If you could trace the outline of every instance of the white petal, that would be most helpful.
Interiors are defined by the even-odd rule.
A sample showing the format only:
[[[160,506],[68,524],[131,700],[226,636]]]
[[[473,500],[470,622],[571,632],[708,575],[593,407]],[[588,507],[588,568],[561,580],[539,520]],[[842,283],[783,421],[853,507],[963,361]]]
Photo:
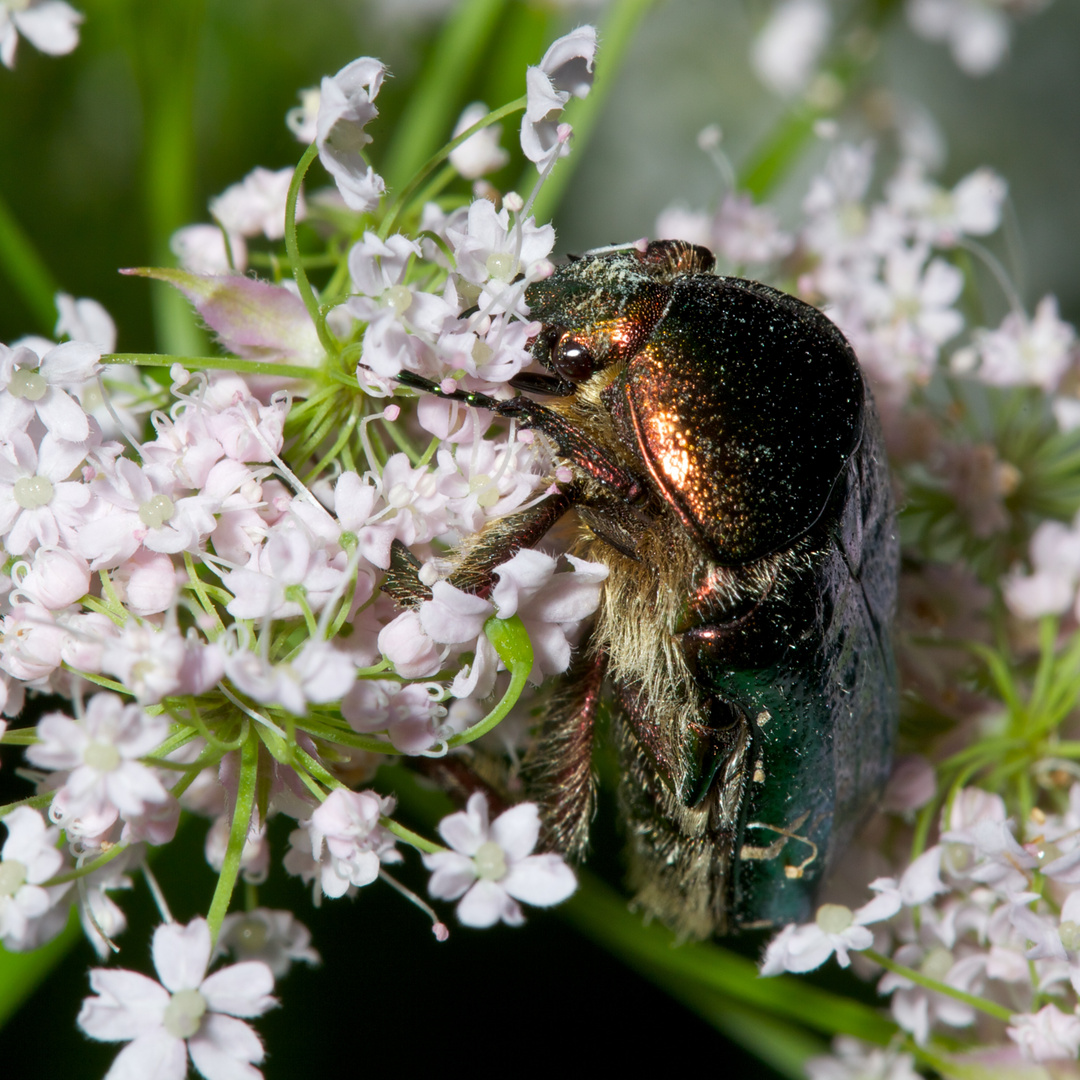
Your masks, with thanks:
[[[540,821],[537,806],[532,803],[522,803],[511,808],[503,813],[491,824],[491,838],[503,848],[512,863],[522,860],[533,852],[539,837]]]
[[[496,924],[502,915],[508,899],[506,892],[494,881],[478,881],[466,894],[457,907],[457,917],[462,924],[477,928],[485,928]]]
[[[77,1020],[78,1026],[89,1036],[100,1041],[115,1041],[131,1039],[160,1028],[169,999],[168,992],[158,983],[141,974],[122,969],[95,969],[90,972],[91,987],[99,996],[85,1000]]]
[[[472,859],[454,852],[429,854],[423,856],[424,864],[433,874],[428,886],[429,895],[440,899],[455,900],[462,896],[477,879],[475,864]]]
[[[250,1063],[261,1063],[265,1055],[261,1042],[251,1027],[242,1021],[218,1014],[210,1014],[205,1019],[197,1035],[189,1040],[188,1046],[193,1064],[206,1080],[263,1080],[263,1074]]]
[[[576,889],[577,881],[573,872],[560,856],[552,854],[533,855],[512,866],[500,883],[509,895],[533,906],[544,907],[555,905],[567,899]]]
[[[251,1017],[261,1015],[276,1005],[276,1001],[270,994],[274,985],[273,976],[268,966],[260,961],[245,961],[222,969],[208,976],[199,988],[212,1011],[240,1017]]]
[[[182,989],[197,989],[203,980],[210,957],[211,949],[210,933],[206,919],[196,918],[187,926],[176,924],[163,924],[155,930],[152,949],[154,964],[163,985],[173,993]]]
[[[120,1052],[104,1080],[183,1080],[187,1073],[187,1055],[184,1041],[167,1034],[163,1029],[138,1037]]]

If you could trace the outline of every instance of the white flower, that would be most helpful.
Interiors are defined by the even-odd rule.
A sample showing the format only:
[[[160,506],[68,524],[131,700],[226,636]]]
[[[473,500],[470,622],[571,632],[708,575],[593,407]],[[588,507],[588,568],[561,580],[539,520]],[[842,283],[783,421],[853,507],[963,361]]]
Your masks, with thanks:
[[[761,975],[775,975],[785,971],[800,973],[816,969],[835,952],[841,967],[850,965],[849,950],[857,951],[869,948],[873,943],[873,934],[865,925],[889,918],[900,909],[900,899],[894,890],[886,890],[854,912],[844,905],[828,903],[819,906],[813,923],[786,926],[768,945],[761,967]]]
[[[912,1055],[878,1047],[869,1047],[852,1037],[840,1036],[833,1040],[833,1055],[809,1059],[804,1065],[809,1080],[921,1080],[921,1074],[915,1069]]]
[[[400,861],[401,857],[394,847],[393,836],[379,824],[381,816],[393,810],[393,800],[369,791],[358,792],[336,789],[290,837],[291,850],[286,854],[285,865],[287,871],[315,884],[315,894],[337,898],[354,888],[369,884],[377,878],[381,863]]]
[[[832,20],[829,5],[823,0],[787,0],[777,6],[753,43],[750,58],[754,71],[764,84],[781,97],[792,97],[805,89],[814,73],[819,58],[828,40]]]
[[[292,964],[301,961],[313,967],[322,962],[319,954],[311,945],[311,932],[287,910],[273,910],[261,907],[245,912],[235,912],[225,916],[215,952],[216,956],[230,950],[238,959],[248,961],[257,960],[267,964],[276,979],[286,974]]]
[[[178,229],[170,239],[170,249],[185,269],[193,273],[206,275],[221,274],[234,270],[243,272],[247,265],[247,248],[244,239],[238,234],[230,234],[226,248],[225,236],[218,226],[206,224],[197,224]]]
[[[361,57],[342,68],[334,77],[322,80],[317,122],[317,141],[321,162],[334,179],[345,202],[352,210],[367,211],[375,209],[385,189],[384,181],[362,160],[361,151],[372,139],[363,129],[379,113],[373,103],[387,70],[381,62],[371,57]]]
[[[595,27],[582,26],[554,42],[546,52],[539,66],[529,66],[526,73],[527,106],[522,123],[520,139],[523,153],[542,170],[556,157],[569,153],[568,145],[558,132],[559,117],[571,96],[583,98],[589,94],[593,80],[593,65],[597,43]]]
[[[1076,335],[1072,326],[1059,318],[1056,297],[1046,296],[1037,305],[1034,319],[1015,313],[1008,314],[997,331],[981,330],[976,333],[976,346],[981,359],[978,375],[984,381],[996,385],[1034,384],[1048,391],[1055,389],[1069,366]]]
[[[270,239],[281,239],[284,235],[286,199],[294,171],[290,166],[274,172],[258,166],[239,183],[232,185],[222,194],[211,200],[209,209],[212,215],[230,235],[237,234],[247,237],[261,234]],[[296,220],[301,221],[307,213],[302,194],[297,199]]]
[[[69,770],[51,805],[49,815],[71,833],[91,837],[101,834],[122,815],[125,819],[143,814],[153,805],[171,799],[154,772],[137,760],[162,743],[169,731],[166,716],[148,716],[139,705],[127,705],[114,693],[97,693],[88,701],[84,718],[77,721],[61,713],[46,714],[36,727],[41,742],[27,748],[26,757],[34,764],[44,768]]]
[[[90,344],[104,352],[113,352],[116,344],[116,329],[114,321],[105,308],[95,300],[87,298],[77,299],[66,293],[58,293],[55,298],[58,314],[55,332],[57,338],[66,336],[72,340]]]
[[[464,925],[488,928],[501,920],[510,925],[519,925],[525,921],[517,900],[539,907],[554,906],[569,897],[576,888],[576,877],[560,856],[552,854],[532,854],[539,837],[540,823],[536,805],[525,802],[510,808],[489,824],[486,795],[477,792],[468,799],[466,810],[446,817],[439,824],[439,833],[454,851],[423,855],[424,865],[434,872],[428,887],[431,896],[452,901],[461,897],[456,914]]]
[[[16,951],[35,947],[42,943],[34,932],[33,923],[45,916],[69,886],[45,889],[41,885],[62,870],[63,856],[56,846],[59,836],[58,828],[47,826],[40,813],[26,806],[15,807],[2,820],[9,834],[0,852],[0,939],[7,950]]]
[[[1018,1045],[1027,1058],[1037,1061],[1075,1060],[1080,1052],[1080,1017],[1062,1012],[1056,1005],[1048,1004],[1035,1014],[1020,1014],[1012,1017],[1012,1026],[1006,1029],[1009,1036]]]
[[[969,76],[981,76],[987,74],[999,65],[1008,50],[1010,32],[1007,18],[1001,8],[982,0],[908,0],[906,7],[908,20],[915,31],[928,40],[947,42],[958,66]]]
[[[105,1080],[125,1080],[136,1077],[158,1080],[184,1080],[188,1058],[205,1080],[261,1080],[262,1072],[250,1066],[263,1062],[264,1047],[251,1027],[235,1017],[258,1017],[277,1004],[271,995],[273,976],[267,964],[257,961],[241,962],[206,976],[211,954],[210,930],[205,920],[198,917],[187,926],[167,924],[158,927],[153,937],[153,959],[161,983],[135,972],[119,969],[96,969],[90,972],[91,986],[98,996],[85,999],[77,1021],[83,1033],[99,1041],[131,1041],[117,1056]]]
[[[20,34],[40,51],[49,55],[62,55],[72,52],[79,42],[78,26],[85,17],[62,0],[11,0],[0,4],[0,63],[10,69],[14,67],[16,47]]]
[[[0,536],[5,536],[4,545],[10,554],[23,555],[33,546],[57,547],[62,537],[66,546],[78,549],[73,529],[84,520],[84,509],[92,498],[89,485],[67,479],[85,458],[86,452],[82,444],[69,442],[48,432],[41,440],[40,447],[35,447],[32,439],[22,431],[11,432],[8,442],[0,444]]]
[[[472,136],[449,154],[449,161],[465,179],[475,179],[498,170],[509,161],[509,152],[499,145],[501,125],[490,125]],[[458,136],[485,117],[489,110],[484,102],[474,102],[464,109],[453,131],[453,138]]]
[[[0,387],[7,391],[0,399],[0,430],[7,434],[15,430],[23,431],[35,413],[47,429],[68,442],[84,442],[91,432],[83,407],[66,390],[85,386],[100,370],[101,348],[86,342],[70,340],[48,350],[43,342],[41,355],[25,345],[11,349],[0,344]]]

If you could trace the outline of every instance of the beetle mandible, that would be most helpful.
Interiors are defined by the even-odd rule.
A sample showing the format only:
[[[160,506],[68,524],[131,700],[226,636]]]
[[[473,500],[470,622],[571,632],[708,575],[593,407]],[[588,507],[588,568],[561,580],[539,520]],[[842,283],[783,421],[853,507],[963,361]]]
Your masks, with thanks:
[[[609,574],[594,625],[548,705],[525,766],[526,794],[540,804],[545,847],[579,858],[585,853],[596,794],[591,752],[603,686],[613,690],[612,728],[621,767],[618,798],[629,846],[629,881],[640,907],[689,937],[808,919],[818,885],[887,778],[897,710],[891,638],[899,557],[890,487],[877,413],[857,361],[842,333],[820,311],[767,285],[714,275],[711,252],[679,240],[583,256],[529,287],[525,299],[541,328],[532,353],[551,375],[520,375],[512,384],[527,392],[506,402],[461,390],[450,394],[544,433],[574,478],[537,507],[492,522],[459,560],[449,580],[463,590],[483,593],[492,586],[492,570],[522,547],[536,545],[559,518],[573,510],[581,526],[572,552],[606,564]],[[401,599],[416,599],[398,570],[385,587]],[[401,381],[435,393],[435,385],[406,373]],[[542,405],[527,393],[550,395]]]

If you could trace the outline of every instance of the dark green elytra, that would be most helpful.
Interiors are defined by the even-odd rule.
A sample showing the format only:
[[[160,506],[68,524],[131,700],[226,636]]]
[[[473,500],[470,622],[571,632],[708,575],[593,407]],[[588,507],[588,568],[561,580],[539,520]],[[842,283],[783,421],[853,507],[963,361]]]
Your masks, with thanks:
[[[578,260],[528,290],[532,318],[587,341],[594,371],[623,359],[627,368],[604,398],[627,444],[635,443],[654,482],[682,519],[724,564],[743,563],[781,549],[806,532],[819,517],[860,436],[864,389],[858,364],[842,333],[816,309],[765,285],[712,275],[713,257],[705,248],[659,243],[642,252],[635,248]]]

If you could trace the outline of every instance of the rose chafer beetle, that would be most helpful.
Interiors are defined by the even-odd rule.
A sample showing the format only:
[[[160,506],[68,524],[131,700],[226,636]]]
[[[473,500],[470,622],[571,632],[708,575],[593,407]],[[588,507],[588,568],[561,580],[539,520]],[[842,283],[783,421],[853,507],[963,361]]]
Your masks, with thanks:
[[[640,906],[684,935],[699,936],[808,919],[817,887],[887,778],[897,710],[891,638],[898,556],[888,474],[876,411],[853,352],[836,326],[813,307],[759,283],[714,275],[710,252],[683,242],[662,241],[581,257],[526,291],[532,317],[543,324],[532,351],[550,375],[519,375],[515,387],[551,398],[545,405],[524,394],[504,402],[464,391],[451,394],[544,433],[574,477],[542,504],[492,523],[459,559],[450,581],[480,594],[491,587],[493,569],[522,547],[535,545],[564,513],[575,512],[580,527],[573,552],[605,564],[610,571],[596,620],[571,669],[549,700],[525,768],[526,794],[540,804],[547,848],[582,857],[596,801],[591,747],[606,686],[614,698],[611,727],[620,760],[619,804],[629,844],[629,879]],[[386,586],[399,599],[417,600],[399,565]],[[438,393],[433,383],[405,374],[407,384]]]

